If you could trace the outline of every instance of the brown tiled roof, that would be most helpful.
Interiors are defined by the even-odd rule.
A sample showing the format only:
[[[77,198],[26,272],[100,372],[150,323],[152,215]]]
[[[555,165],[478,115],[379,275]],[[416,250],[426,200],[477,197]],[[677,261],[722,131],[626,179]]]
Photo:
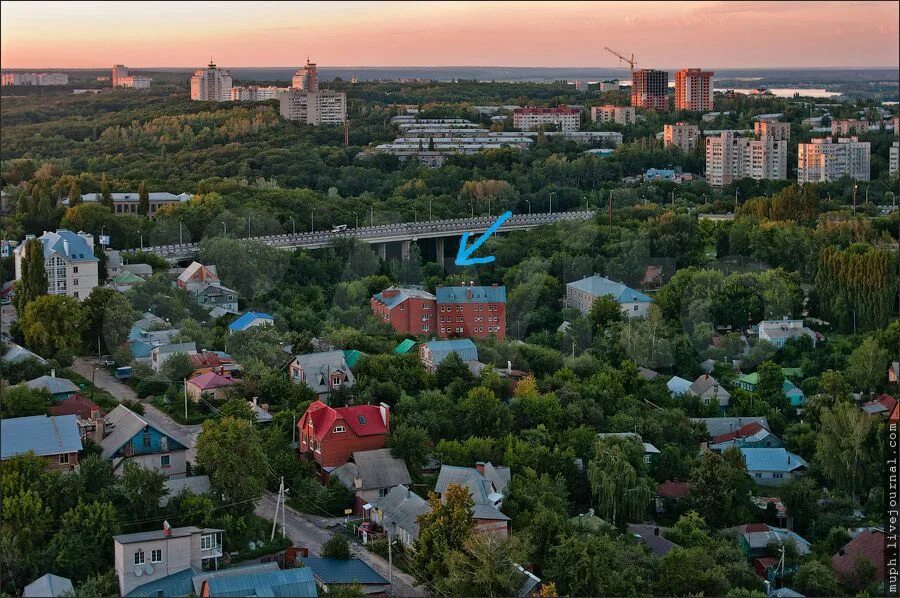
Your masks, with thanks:
[[[832,558],[832,564],[838,578],[846,578],[854,573],[858,557],[869,561],[876,567],[876,580],[885,581],[885,564],[884,560],[885,538],[884,530],[878,529],[871,529],[865,531],[842,547]]]
[[[667,480],[657,486],[656,492],[659,497],[667,498],[680,499],[687,495],[690,489],[690,483],[676,480]]]

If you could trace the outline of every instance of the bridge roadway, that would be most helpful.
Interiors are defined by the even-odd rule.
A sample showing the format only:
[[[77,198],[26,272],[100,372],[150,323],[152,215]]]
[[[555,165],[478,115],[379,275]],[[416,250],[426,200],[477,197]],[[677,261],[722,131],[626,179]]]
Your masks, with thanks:
[[[470,232],[475,236],[486,231],[496,220],[497,216],[484,217],[401,223],[345,229],[340,231],[322,231],[253,237],[249,240],[274,247],[289,249],[302,248],[315,249],[324,247],[341,238],[355,238],[370,244],[381,244],[380,251],[384,257],[384,243],[403,242],[403,255],[408,254],[408,244],[419,239],[440,239],[460,236],[465,232]],[[589,220],[596,213],[592,211],[526,214],[515,214],[502,224],[498,232],[506,232],[514,230],[527,230],[537,226],[563,221]],[[199,242],[146,247],[142,250],[173,261],[195,258],[199,253]]]

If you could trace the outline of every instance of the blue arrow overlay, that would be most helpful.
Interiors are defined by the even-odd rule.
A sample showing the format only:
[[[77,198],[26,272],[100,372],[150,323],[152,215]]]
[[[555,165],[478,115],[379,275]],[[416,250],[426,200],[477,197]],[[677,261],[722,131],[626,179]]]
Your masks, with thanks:
[[[463,233],[460,243],[459,250],[455,261],[456,265],[461,266],[489,263],[494,261],[495,257],[491,256],[476,258],[468,257],[474,252],[495,232],[496,232],[505,221],[512,216],[512,211],[506,211],[498,217],[498,218],[471,246],[467,247],[468,240],[471,234],[468,232]]]

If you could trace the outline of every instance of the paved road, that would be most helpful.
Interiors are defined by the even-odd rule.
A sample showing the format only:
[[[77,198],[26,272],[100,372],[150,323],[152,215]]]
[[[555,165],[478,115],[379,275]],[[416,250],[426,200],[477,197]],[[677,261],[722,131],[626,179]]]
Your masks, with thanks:
[[[285,531],[295,545],[308,548],[310,555],[318,555],[322,546],[333,534],[327,527],[334,526],[337,520],[314,516],[300,513],[286,505],[285,510]],[[395,566],[393,574],[393,587],[394,595],[404,597],[421,597],[429,595],[423,587],[415,585],[416,581],[409,575],[399,571]],[[384,577],[389,579],[389,564],[387,560],[371,552],[359,544],[351,542],[350,546],[352,554],[364,561]],[[257,505],[256,514],[271,521],[275,510],[276,498],[274,494],[266,493]]]
[[[188,447],[186,459],[191,462],[195,462],[196,452],[196,442],[202,427],[201,425],[181,425],[151,403],[146,401],[140,401],[145,411],[143,418],[159,430],[171,436]],[[94,379],[94,383],[97,387],[107,391],[116,399],[120,401],[125,399],[139,401],[137,396],[133,389],[120,381],[105,367],[99,367],[94,375],[93,370],[97,365],[97,360],[79,357],[74,359],[71,369],[88,380]]]

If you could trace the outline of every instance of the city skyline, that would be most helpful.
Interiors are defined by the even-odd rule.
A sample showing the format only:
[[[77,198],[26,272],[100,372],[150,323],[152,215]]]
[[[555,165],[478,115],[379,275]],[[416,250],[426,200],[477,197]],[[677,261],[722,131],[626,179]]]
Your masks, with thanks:
[[[852,68],[898,66],[900,3],[871,2],[644,2],[576,3],[352,2],[336,4],[309,2],[276,3],[142,2],[3,2],[0,64],[4,69],[105,68],[119,62],[137,69],[198,67],[213,57],[218,64],[231,67],[283,67],[299,65],[308,56],[325,67],[424,67],[473,66],[613,68],[625,65],[603,49],[606,45],[625,54],[635,53],[639,68]],[[95,43],[100,30],[104,44]],[[121,27],[123,21],[141,26]]]

